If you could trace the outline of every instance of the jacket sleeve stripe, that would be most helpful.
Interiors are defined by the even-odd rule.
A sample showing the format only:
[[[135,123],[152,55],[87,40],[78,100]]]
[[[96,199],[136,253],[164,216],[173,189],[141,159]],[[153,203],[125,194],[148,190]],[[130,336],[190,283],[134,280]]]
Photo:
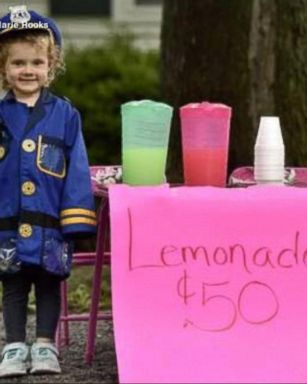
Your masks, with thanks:
[[[69,218],[66,218],[61,220],[61,224],[62,226],[76,224],[87,224],[95,226],[97,225],[97,221],[95,220],[84,217],[73,217]]]
[[[85,215],[91,217],[95,219],[96,217],[96,212],[91,210],[80,208],[70,208],[72,209],[68,209],[62,210],[60,214],[61,218],[63,218],[67,216],[78,215]]]

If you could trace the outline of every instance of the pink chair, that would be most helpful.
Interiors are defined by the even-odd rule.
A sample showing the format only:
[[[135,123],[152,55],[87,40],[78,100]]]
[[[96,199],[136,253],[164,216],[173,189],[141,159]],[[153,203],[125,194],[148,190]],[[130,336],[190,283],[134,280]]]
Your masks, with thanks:
[[[103,267],[110,264],[110,252],[104,249],[107,231],[109,227],[109,210],[107,186],[110,183],[121,182],[121,166],[92,166],[90,169],[91,172],[92,186],[94,196],[99,197],[101,202],[99,207],[97,216],[98,222],[98,227],[96,241],[96,248],[94,252],[81,252],[73,254],[73,266],[93,266],[92,288],[91,295],[91,303],[88,313],[78,314],[69,313],[68,304],[68,285],[67,281],[62,281],[61,292],[61,312],[56,337],[56,345],[59,350],[64,345],[69,345],[69,323],[73,321],[88,321],[88,327],[85,354],[85,362],[90,365],[94,357],[95,343],[97,320],[106,320],[112,318],[111,311],[104,310],[99,312],[99,304],[101,292]]]
[[[254,168],[251,166],[245,166],[234,169],[230,175],[228,185],[230,187],[246,187],[251,186],[256,184],[254,177]],[[307,187],[307,168],[301,167],[286,167],[285,169],[284,182],[286,185],[300,187]]]

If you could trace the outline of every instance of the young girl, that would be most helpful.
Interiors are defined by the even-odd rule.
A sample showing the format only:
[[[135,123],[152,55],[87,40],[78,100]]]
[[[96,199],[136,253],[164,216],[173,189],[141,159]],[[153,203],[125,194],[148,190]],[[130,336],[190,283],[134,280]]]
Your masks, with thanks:
[[[0,376],[22,375],[28,373],[60,373],[61,369],[57,360],[58,352],[53,343],[60,311],[60,281],[69,275],[71,264],[73,235],[84,233],[94,233],[96,229],[94,203],[91,191],[89,168],[81,127],[79,113],[70,103],[55,96],[47,89],[61,67],[61,34],[53,21],[32,11],[27,11],[25,6],[10,8],[11,12],[0,19],[0,78],[7,93],[0,103],[0,276],[3,286],[3,313],[7,343],[3,350],[0,368]],[[35,289],[36,307],[36,341],[30,349],[26,343],[26,325],[28,296],[33,283]]]

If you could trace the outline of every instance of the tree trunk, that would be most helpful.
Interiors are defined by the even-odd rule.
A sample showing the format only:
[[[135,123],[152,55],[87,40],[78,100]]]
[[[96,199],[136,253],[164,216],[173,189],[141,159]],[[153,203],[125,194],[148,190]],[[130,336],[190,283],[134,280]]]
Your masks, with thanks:
[[[233,108],[230,143],[229,172],[240,165],[253,165],[253,150],[255,137],[261,115],[276,115],[280,116],[286,149],[288,165],[307,165],[307,134],[304,129],[307,122],[307,94],[306,84],[307,52],[306,48],[307,34],[307,0],[164,0],[161,57],[161,79],[164,98],[175,110],[171,134],[168,167],[169,180],[175,182],[182,181],[182,163],[179,116],[179,107],[189,102],[208,101],[225,103]]]

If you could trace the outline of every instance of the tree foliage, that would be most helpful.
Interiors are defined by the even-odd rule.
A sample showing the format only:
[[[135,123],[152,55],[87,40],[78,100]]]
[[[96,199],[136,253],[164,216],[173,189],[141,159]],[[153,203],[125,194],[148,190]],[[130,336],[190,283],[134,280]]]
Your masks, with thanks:
[[[157,52],[143,52],[133,47],[132,38],[119,35],[112,35],[107,42],[99,46],[91,47],[81,50],[70,48],[66,53],[66,74],[58,80],[52,89],[56,94],[68,97],[81,113],[85,138],[91,164],[121,164],[121,124],[120,107],[122,103],[132,100],[147,99],[159,99],[160,92],[159,83],[159,57]]]

